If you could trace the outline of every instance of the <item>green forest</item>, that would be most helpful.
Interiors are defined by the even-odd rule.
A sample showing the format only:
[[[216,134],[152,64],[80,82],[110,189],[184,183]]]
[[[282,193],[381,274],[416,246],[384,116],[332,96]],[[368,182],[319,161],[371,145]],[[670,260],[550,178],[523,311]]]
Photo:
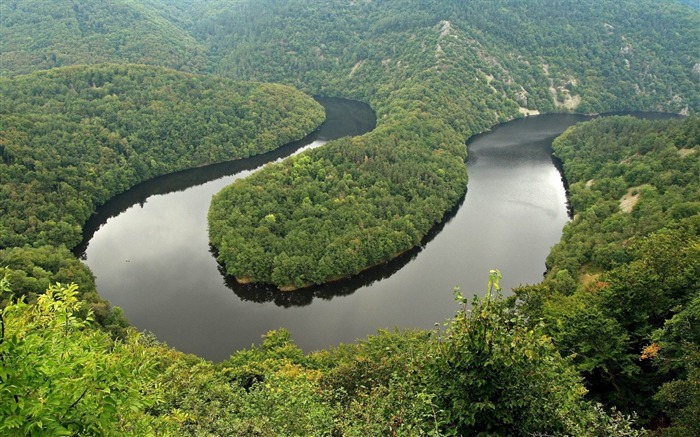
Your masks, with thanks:
[[[700,120],[699,13],[678,1],[427,0],[415,1],[243,1],[161,0],[50,2],[8,0],[0,3],[0,264],[5,278],[0,282],[0,433],[7,435],[640,435],[696,436],[700,411]],[[356,343],[304,354],[284,329],[268,333],[260,343],[218,364],[181,353],[130,327],[120,311],[101,299],[90,270],[71,254],[87,218],[109,198],[156,175],[266,152],[314,131],[325,117],[321,105],[292,87],[311,95],[338,96],[366,101],[377,113],[377,129],[360,137],[339,139],[265,169],[224,189],[213,200],[209,214],[210,238],[226,271],[242,282],[265,282],[289,290],[358,273],[414,247],[467,190],[466,140],[498,123],[529,114],[552,112],[600,113],[619,110],[664,111],[689,116],[673,121],[647,121],[624,117],[601,118],[569,128],[552,146],[567,180],[573,217],[548,259],[542,283],[520,286],[512,297],[501,298],[499,271],[484,272],[485,290],[468,290],[483,296],[469,299],[456,292],[455,316],[432,331],[381,332]]]
[[[4,212],[0,224],[0,247],[49,244],[73,247],[81,241],[81,227],[93,211],[110,197],[152,177],[188,168],[262,153],[303,137],[315,129],[324,120],[324,112],[319,104],[295,90],[281,85],[242,83],[210,76],[194,76],[156,67],[109,65],[69,67],[0,79],[0,112],[3,116],[0,122],[0,146],[2,191],[0,197]]]
[[[564,162],[564,173],[570,184],[570,199],[575,218],[566,225],[561,242],[553,248],[547,261],[548,271],[542,283],[515,289],[516,308],[531,320],[544,321],[545,330],[563,356],[567,356],[585,379],[591,398],[627,411],[634,411],[647,420],[660,417],[661,409],[676,421],[678,428],[669,435],[695,435],[698,430],[696,421],[700,408],[698,386],[700,348],[698,302],[700,292],[700,117],[671,121],[645,121],[629,117],[602,118],[572,127],[554,141],[553,149]]]
[[[243,282],[266,282],[288,290],[351,275],[418,245],[427,232],[454,206],[466,189],[465,142],[471,135],[529,111],[575,111],[587,113],[640,108],[685,112],[698,109],[697,74],[690,71],[697,59],[685,39],[697,20],[697,15],[671,3],[655,9],[653,20],[646,4],[614,4],[610,8],[542,2],[504,2],[501,8],[476,2],[422,2],[406,12],[400,3],[351,3],[318,5],[310,10],[301,7],[302,2],[273,3],[264,14],[249,5],[230,12],[247,18],[212,27],[206,24],[215,17],[203,16],[200,30],[223,56],[218,71],[288,82],[314,93],[349,95],[370,102],[378,115],[378,129],[357,139],[336,142],[230,186],[213,203],[209,218],[210,237],[227,272]],[[636,20],[657,22],[665,36],[653,44],[669,44],[669,51],[643,42],[651,36],[639,30]],[[655,83],[657,77],[674,77],[663,92]],[[323,36],[323,42],[308,41],[306,26],[318,30],[311,38]],[[674,60],[663,61],[667,53],[679,54]],[[258,47],[263,47],[268,57],[261,57]],[[299,69],[309,77],[293,74]]]

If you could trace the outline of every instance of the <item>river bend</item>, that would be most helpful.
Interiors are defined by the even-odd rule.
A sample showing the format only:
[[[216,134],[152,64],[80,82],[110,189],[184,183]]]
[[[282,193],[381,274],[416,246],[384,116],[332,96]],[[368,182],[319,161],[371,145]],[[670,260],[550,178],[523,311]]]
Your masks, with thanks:
[[[567,127],[588,117],[573,115],[547,115],[511,121],[469,140],[468,190],[463,200],[418,248],[385,265],[372,269],[348,280],[286,294],[264,286],[241,286],[223,275],[209,248],[206,217],[211,197],[222,188],[267,162],[340,136],[360,134],[374,127],[374,115],[367,105],[335,99],[322,99],[329,121],[311,138],[264,156],[158,178],[113,199],[95,215],[85,230],[86,241],[77,249],[96,275],[99,294],[121,308],[135,328],[154,332],[159,339],[184,352],[193,353],[215,361],[227,358],[232,352],[260,342],[261,334],[282,327],[288,328],[297,344],[308,351],[353,341],[386,328],[429,328],[456,313],[452,290],[458,285],[465,295],[484,292],[489,270],[497,267],[502,273],[504,291],[520,284],[540,282],[545,268],[545,259],[552,246],[560,240],[562,228],[568,219],[564,186],[551,154],[551,141]]]

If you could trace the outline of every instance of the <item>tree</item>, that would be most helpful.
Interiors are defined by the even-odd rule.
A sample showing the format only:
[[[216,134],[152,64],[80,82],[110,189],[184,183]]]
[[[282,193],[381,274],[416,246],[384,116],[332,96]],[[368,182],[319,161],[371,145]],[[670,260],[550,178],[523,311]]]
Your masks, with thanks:
[[[112,341],[105,333],[90,328],[91,314],[84,318],[77,316],[82,304],[78,299],[76,285],[51,285],[33,306],[19,300],[5,307],[0,314],[0,433],[7,435],[121,435],[146,434],[150,429],[154,420],[143,412],[154,400],[144,395],[153,377],[155,359],[152,351],[140,344],[139,336],[133,332],[125,341]],[[9,282],[5,276],[0,282],[0,293],[10,293]]]
[[[444,337],[436,343],[426,364],[427,388],[434,394],[437,408],[444,413],[440,416],[441,432],[446,435],[527,435],[554,434],[583,435],[590,429],[605,427],[605,422],[613,419],[584,400],[585,389],[581,383],[581,378],[569,361],[560,356],[551,340],[544,332],[542,324],[531,326],[523,315],[511,309],[500,296],[499,271],[491,270],[487,295],[481,299],[474,297],[468,310],[469,301],[457,291],[456,298],[464,307],[449,324]],[[618,424],[632,434],[628,423],[621,419]]]

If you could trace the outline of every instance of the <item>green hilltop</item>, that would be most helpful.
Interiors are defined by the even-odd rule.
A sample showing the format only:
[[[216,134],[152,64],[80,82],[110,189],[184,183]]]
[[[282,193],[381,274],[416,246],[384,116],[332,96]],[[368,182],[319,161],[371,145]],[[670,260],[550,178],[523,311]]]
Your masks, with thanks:
[[[147,179],[184,169],[259,154],[306,136],[320,125],[324,118],[323,108],[311,98],[287,86],[238,82],[220,77],[189,74],[163,68],[128,64],[103,64],[96,66],[71,66],[0,79],[1,144],[0,149],[2,186],[0,200],[7,212],[0,219],[0,247],[46,244],[76,246],[81,240],[81,227],[94,210],[109,198]]]
[[[263,12],[248,3],[201,18],[199,35],[215,47],[212,54],[220,58],[217,73],[289,82],[310,92],[350,96],[369,101],[378,113],[377,130],[358,138],[334,143],[232,185],[214,200],[209,218],[210,236],[228,273],[244,281],[272,283],[287,290],[354,274],[414,247],[457,201],[466,188],[465,143],[468,137],[502,121],[533,112],[576,111],[589,113],[625,109],[648,109],[676,112],[695,112],[698,106],[694,53],[686,41],[698,38],[696,14],[679,5],[667,4],[652,10],[649,3],[618,3],[602,8],[598,3],[503,2],[497,7],[494,3],[422,2],[409,9],[398,2],[336,2],[304,9],[303,2],[270,3]],[[652,44],[643,22],[653,22],[663,37]],[[669,86],[657,87],[660,77],[670,78]],[[250,196],[257,188],[264,196]]]
[[[10,280],[3,280],[0,345],[0,432],[13,435],[642,435],[646,426],[666,435],[697,435],[699,355],[698,153],[700,15],[696,9],[675,1],[513,0],[330,1],[206,0],[13,1],[0,2],[0,261]],[[264,282],[291,289],[353,274],[415,246],[466,191],[466,139],[500,122],[539,112],[663,111],[691,115],[681,121],[651,122],[624,118],[594,121],[568,130],[554,145],[568,179],[574,216],[548,260],[548,272],[543,283],[519,288],[509,301],[498,297],[498,272],[490,272],[488,296],[471,302],[458,295],[458,314],[434,332],[384,332],[356,343],[304,355],[285,330],[269,333],[260,344],[216,364],[180,353],[126,327],[122,316],[97,297],[90,272],[69,254],[86,219],[103,201],[150,177],[190,167],[261,153],[312,131],[324,118],[320,106],[288,85],[308,93],[367,101],[377,113],[377,129],[360,137],[341,139],[277,164],[229,186],[215,198],[209,215],[211,240],[228,272],[241,280]]]
[[[185,13],[167,1],[106,1],[92,0],[82,1],[60,0],[48,2],[34,1],[6,0],[0,6],[0,74],[5,76],[76,64],[114,62],[151,64],[192,72],[200,71],[207,63],[206,49],[187,30],[188,21]]]

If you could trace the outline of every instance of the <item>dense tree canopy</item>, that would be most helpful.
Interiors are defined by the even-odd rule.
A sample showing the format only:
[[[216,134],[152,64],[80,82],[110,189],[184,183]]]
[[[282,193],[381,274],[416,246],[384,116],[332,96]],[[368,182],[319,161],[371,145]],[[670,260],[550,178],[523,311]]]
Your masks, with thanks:
[[[82,305],[77,296],[77,287],[73,284],[69,286],[53,285],[31,306],[20,300],[0,310],[0,432],[4,435],[142,435],[151,428],[151,421],[144,413],[144,409],[155,402],[145,396],[154,375],[156,359],[151,350],[139,344],[138,336],[133,331],[125,341],[114,341],[100,331],[89,329],[90,315],[80,317],[78,313]],[[0,293],[10,291],[6,277],[0,280]]]
[[[700,14],[677,1],[519,0],[459,0],[387,1],[163,0],[55,2],[0,1],[0,266],[10,279],[0,282],[5,306],[0,312],[0,431],[7,434],[102,435],[386,435],[501,434],[635,435],[627,418],[590,403],[596,401],[642,415],[646,425],[668,426],[672,435],[697,435],[699,328],[698,118],[655,123],[622,118],[597,121],[569,130],[555,145],[569,183],[575,217],[549,259],[545,282],[517,290],[518,306],[509,307],[491,295],[460,311],[444,331],[384,333],[353,344],[304,355],[284,330],[269,333],[261,344],[216,365],[178,352],[124,329],[120,316],[95,297],[91,276],[67,251],[79,241],[80,227],[97,205],[141,180],[180,169],[261,152],[308,133],[324,118],[314,101],[284,86],[230,80],[276,81],[311,93],[356,98],[370,103],[377,113],[377,129],[361,138],[343,139],[274,166],[219,193],[210,212],[211,237],[226,268],[239,279],[269,282],[291,288],[349,275],[413,247],[465,193],[465,139],[500,122],[532,112],[575,111],[591,113],[628,109],[695,113],[700,109],[697,43],[700,38]],[[109,329],[112,336],[91,327],[92,318]],[[48,285],[55,281],[80,283],[80,294],[73,285]],[[193,75],[160,67],[211,75]]]
[[[516,291],[522,302],[521,310],[533,320],[545,320],[547,330],[562,354],[571,356],[595,398],[628,412],[635,411],[648,421],[663,424],[665,415],[678,418],[680,428],[688,426],[684,415],[697,408],[696,400],[687,404],[682,414],[672,393],[682,386],[692,386],[697,379],[697,355],[700,333],[696,310],[700,287],[700,117],[669,121],[647,121],[626,117],[599,119],[572,127],[554,142],[555,151],[563,159],[565,174],[570,184],[574,219],[566,226],[562,240],[553,250],[548,260],[549,271],[542,284],[522,288]]]
[[[216,365],[195,357],[178,353],[132,332],[118,342],[90,328],[90,314],[80,317],[76,286],[55,285],[30,306],[19,301],[0,310],[0,431],[9,435],[289,435],[307,436],[344,435],[492,435],[537,434],[608,435],[615,430],[635,436],[628,419],[608,414],[583,399],[585,391],[571,364],[557,353],[540,328],[532,329],[495,295],[474,302],[470,311],[463,310],[446,324],[446,332],[382,332],[359,343],[305,355],[292,341],[286,329],[268,333],[260,346],[235,353],[230,359]],[[0,290],[8,292],[7,279],[1,279]]]
[[[126,329],[129,325],[120,308],[113,307],[98,294],[95,285],[95,279],[89,268],[64,247],[55,247],[46,245],[39,247],[14,247],[0,250],[0,275],[9,279],[13,286],[14,294],[6,294],[0,297],[0,308],[18,298],[22,298],[29,303],[34,303],[40,295],[54,283],[75,284],[78,288],[77,296],[82,303],[81,315],[85,316],[87,311],[91,311],[94,320],[98,326],[104,329],[116,338],[122,338],[126,333]]]
[[[188,168],[262,153],[303,137],[314,130],[324,119],[323,108],[316,102],[291,88],[280,85],[235,82],[225,79],[186,74],[155,67],[109,64],[97,66],[68,67],[0,80],[0,211],[0,247],[43,244],[74,246],[81,240],[81,227],[96,207],[112,196],[152,177]]]
[[[340,141],[268,169],[230,187],[214,200],[209,218],[211,240],[228,273],[243,281],[267,282],[286,290],[349,275],[392,257],[416,245],[457,201],[465,189],[464,144],[469,135],[529,111],[575,110],[589,112],[638,108],[694,112],[700,103],[692,70],[697,58],[683,38],[697,35],[698,15],[681,6],[668,3],[616,3],[604,7],[598,2],[559,3],[510,1],[498,2],[423,2],[407,9],[402,2],[328,2],[308,9],[301,1],[271,2],[262,13],[254,3],[242,2],[232,9],[218,3],[197,9],[195,34],[212,44],[220,57],[217,73],[284,81],[311,91],[354,96],[370,101],[378,113],[378,128],[361,138]],[[653,28],[667,36],[662,43],[641,30],[640,22],[653,22]],[[670,80],[663,91],[656,82],[660,76]],[[673,41],[678,44],[665,50],[661,45]]]
[[[157,65],[192,72],[201,71],[207,63],[207,50],[185,28],[189,21],[186,14],[170,2],[161,0],[135,1],[118,1],[82,0],[78,2],[67,0],[38,1],[4,0],[0,6],[0,76],[29,73],[35,71],[76,64],[115,62]]]
[[[350,274],[414,246],[456,201],[464,190],[464,140],[496,123],[532,111],[567,111],[598,112],[619,109],[650,109],[694,112],[699,108],[697,55],[691,42],[699,39],[698,13],[674,1],[619,2],[473,1],[422,1],[407,9],[402,1],[371,2],[338,0],[311,4],[304,1],[175,1],[152,0],[145,2],[83,2],[80,6],[10,2],[3,3],[3,75],[9,75],[57,65],[109,61],[154,63],[180,69],[211,72],[239,79],[270,80],[292,84],[312,93],[353,97],[368,101],[376,109],[381,130],[355,142],[354,148],[372,148],[374,159],[352,174],[357,203],[327,206],[308,216],[329,223],[341,215],[348,225],[334,226],[312,238],[313,254],[304,259],[296,253],[295,235],[304,237],[306,222],[288,223],[280,210],[298,218],[308,211],[306,186],[280,187],[281,175],[256,180],[269,195],[259,201],[248,191],[246,211],[256,211],[256,222],[240,227],[234,216],[228,225],[218,217],[212,238],[228,271],[239,277],[292,287]],[[73,242],[78,227],[92,208],[88,203],[59,213],[50,227],[37,223],[11,223],[4,246],[27,243],[17,234],[38,233],[38,243]],[[309,154],[313,167],[331,168],[331,176],[315,188],[331,200],[345,193],[346,175],[359,157],[342,155],[340,143],[331,150]],[[241,239],[254,232],[264,232],[259,219],[277,210],[280,231],[260,240],[261,244],[249,241],[237,252]],[[351,249],[344,264],[333,261],[338,255],[320,248],[356,241],[358,229],[369,228],[364,249]],[[108,185],[128,185],[129,173],[111,176]],[[301,276],[303,266],[320,263],[325,256],[325,266]],[[376,211],[389,201],[395,214],[379,217]],[[387,194],[381,187],[369,193],[377,181],[386,181],[395,192]],[[255,254],[247,266],[234,261]],[[36,23],[51,23],[36,34]],[[97,203],[114,192],[98,194]]]
[[[189,3],[193,19],[193,33],[208,46],[218,62],[211,68],[221,74],[293,83],[312,92],[352,95],[379,106],[389,93],[432,80],[444,82],[445,76],[461,76],[461,87],[469,87],[470,103],[478,107],[472,118],[484,111],[508,116],[505,104],[545,111],[575,109],[585,113],[637,108],[644,109],[698,110],[697,73],[691,72],[698,61],[692,42],[699,39],[697,12],[672,1],[647,0],[618,2],[525,0],[420,1],[408,7],[401,1],[328,1],[309,6],[305,1],[241,1],[232,6],[225,0],[195,0]],[[484,105],[494,98],[500,101],[498,106]]]
[[[607,269],[629,260],[623,246],[625,241],[634,235],[644,235],[664,227],[667,223],[696,215],[700,212],[700,117],[690,117],[684,120],[650,122],[629,117],[606,117],[573,127],[554,141],[553,148],[563,162],[564,173],[569,185],[569,202],[574,214],[574,220],[567,226],[561,244],[554,248],[548,260],[549,264],[558,270],[565,269],[575,275],[582,267],[594,272]]]

